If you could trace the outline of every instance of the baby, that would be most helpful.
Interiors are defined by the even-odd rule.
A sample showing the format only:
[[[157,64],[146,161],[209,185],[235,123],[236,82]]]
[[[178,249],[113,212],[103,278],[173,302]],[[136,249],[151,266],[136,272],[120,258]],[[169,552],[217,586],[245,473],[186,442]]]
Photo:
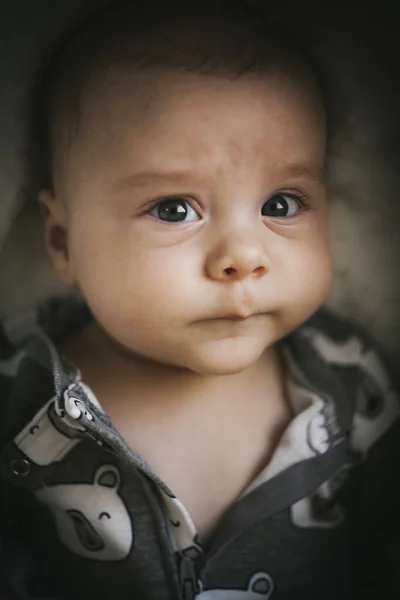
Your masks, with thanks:
[[[357,327],[320,308],[329,292],[332,272],[328,238],[325,181],[327,118],[323,96],[313,71],[282,32],[252,6],[210,1],[197,6],[120,4],[91,16],[59,45],[44,75],[41,86],[40,203],[43,211],[46,245],[58,276],[77,294],[48,301],[22,317],[3,321],[0,340],[1,481],[3,498],[0,545],[3,592],[7,598],[182,600],[399,598],[396,557],[399,552],[399,408],[386,368],[369,341]]]

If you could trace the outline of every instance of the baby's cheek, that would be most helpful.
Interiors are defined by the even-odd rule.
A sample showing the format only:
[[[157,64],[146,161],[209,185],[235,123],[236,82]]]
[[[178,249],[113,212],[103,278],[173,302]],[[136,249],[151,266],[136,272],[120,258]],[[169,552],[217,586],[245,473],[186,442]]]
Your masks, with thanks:
[[[297,327],[316,311],[325,300],[329,292],[332,279],[332,265],[328,247],[324,244],[311,244],[298,247],[296,252],[287,257],[286,268],[282,268],[281,275],[282,290],[279,314],[282,321],[282,328],[288,331]]]
[[[319,280],[322,293],[328,293],[332,282],[333,274],[333,263],[331,250],[328,236],[326,234],[320,236],[319,242],[316,246],[315,250],[313,254],[316,259],[315,271],[319,273]]]
[[[178,280],[177,273],[166,268],[168,265],[152,260],[151,253],[136,253],[130,256],[117,250],[113,253],[109,245],[108,251],[88,252],[85,259],[81,261],[79,283],[83,294],[96,317],[104,324],[119,328],[142,328],[146,329],[160,323],[168,317],[173,319],[179,307],[179,291],[182,287]]]
[[[315,248],[314,251],[305,256],[301,266],[301,274],[302,280],[301,285],[302,289],[299,295],[304,300],[304,304],[309,306],[312,312],[318,308],[325,300],[330,288],[332,280],[332,263],[330,253],[327,247],[321,246]]]

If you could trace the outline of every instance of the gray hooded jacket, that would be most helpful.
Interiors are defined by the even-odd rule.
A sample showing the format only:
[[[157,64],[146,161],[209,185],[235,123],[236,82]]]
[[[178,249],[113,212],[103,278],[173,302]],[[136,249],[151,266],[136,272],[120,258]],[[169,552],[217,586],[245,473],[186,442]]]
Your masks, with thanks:
[[[4,320],[0,332],[0,585],[4,598],[156,600],[295,600],[399,598],[400,532],[400,427],[398,399],[385,366],[369,339],[355,326],[322,309],[311,319],[281,342],[288,371],[288,391],[295,416],[284,433],[269,464],[227,512],[211,540],[204,546],[186,509],[139,454],[122,439],[77,370],[58,355],[53,344],[84,325],[92,317],[86,305],[69,297],[50,300],[18,318]]]

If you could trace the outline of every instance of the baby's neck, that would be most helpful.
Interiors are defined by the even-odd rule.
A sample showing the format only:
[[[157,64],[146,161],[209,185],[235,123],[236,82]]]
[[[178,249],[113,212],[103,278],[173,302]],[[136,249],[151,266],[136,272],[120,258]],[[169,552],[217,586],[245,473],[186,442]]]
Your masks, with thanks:
[[[198,374],[185,369],[159,364],[119,350],[106,336],[95,322],[92,322],[79,333],[63,342],[59,347],[59,351],[63,355],[81,371],[83,381],[92,389],[105,411],[111,414],[130,413],[134,409],[137,417],[144,411],[161,416],[165,410],[169,415],[189,407],[191,411],[199,404],[205,411],[207,406],[233,406],[238,398],[261,393],[265,398],[284,397],[284,381],[283,366],[278,349],[274,346],[266,349],[258,361],[239,373],[223,376]]]
[[[61,346],[60,351],[81,370],[83,381],[91,387],[103,408],[110,416],[113,424],[128,444],[138,452],[184,504],[191,515],[203,542],[211,537],[225,512],[268,463],[284,430],[293,416],[285,395],[283,366],[276,348],[267,349],[256,364],[237,374],[224,376],[205,376],[124,356],[112,349],[96,327],[91,326]]]

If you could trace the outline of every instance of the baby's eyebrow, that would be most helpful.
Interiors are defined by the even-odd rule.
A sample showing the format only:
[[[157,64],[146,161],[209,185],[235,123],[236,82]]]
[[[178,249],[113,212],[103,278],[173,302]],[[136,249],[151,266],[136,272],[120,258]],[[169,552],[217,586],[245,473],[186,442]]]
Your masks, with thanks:
[[[293,163],[294,164],[285,165],[283,171],[286,176],[293,176],[306,177],[312,179],[318,183],[322,185],[326,182],[326,170],[324,166],[311,164]]]
[[[124,189],[138,187],[159,181],[175,183],[178,183],[192,175],[191,171],[173,171],[147,170],[132,174],[117,181],[113,184],[112,189],[117,192]],[[315,181],[320,184],[324,184],[325,180],[325,170],[323,166],[311,164],[294,163],[285,166],[282,170],[283,176],[302,177],[306,177]]]
[[[117,181],[113,185],[113,190],[118,191],[123,189],[141,186],[158,181],[169,181],[173,183],[177,183],[190,175],[190,171],[172,171],[146,170],[148,171],[143,171],[132,174]]]

